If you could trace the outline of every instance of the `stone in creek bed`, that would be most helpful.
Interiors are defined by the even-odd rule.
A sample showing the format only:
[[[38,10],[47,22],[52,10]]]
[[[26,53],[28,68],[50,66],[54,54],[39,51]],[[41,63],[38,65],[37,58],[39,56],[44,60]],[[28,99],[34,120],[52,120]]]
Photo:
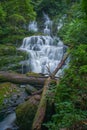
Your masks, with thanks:
[[[36,95],[34,96],[35,100],[39,101],[41,97],[40,95]]]

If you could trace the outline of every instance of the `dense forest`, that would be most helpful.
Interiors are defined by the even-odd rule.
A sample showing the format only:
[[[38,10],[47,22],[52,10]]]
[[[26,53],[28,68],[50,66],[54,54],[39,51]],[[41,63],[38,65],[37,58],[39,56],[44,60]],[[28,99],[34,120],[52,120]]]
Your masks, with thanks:
[[[9,108],[15,110],[17,118],[15,122],[15,126],[5,128],[1,127],[0,130],[87,130],[87,1],[85,0],[1,0],[0,3],[0,124],[8,114],[9,116]],[[21,45],[24,38],[27,37],[32,37],[36,36],[37,40],[39,38],[45,42],[45,38],[47,35],[42,32],[44,20],[43,15],[47,14],[51,18],[47,20],[52,22],[52,29],[51,38],[55,35],[60,38],[63,42],[66,48],[61,61],[57,68],[58,71],[63,66],[65,61],[69,60],[67,67],[63,71],[63,75],[56,78],[55,74],[58,72],[53,71],[51,73],[49,65],[47,67],[49,74],[47,77],[33,72],[27,72],[31,69],[26,69],[27,64],[23,62],[30,57],[26,51],[22,51],[18,49]],[[38,21],[39,31],[34,32],[28,30],[29,24],[33,21]],[[21,102],[18,100],[18,104],[14,107],[15,99],[12,97],[14,99],[14,103],[10,105],[7,100],[14,93],[16,93],[17,99],[20,97]],[[26,83],[26,82],[32,85],[37,86],[41,85],[44,86],[41,90],[41,86],[37,88],[33,87],[32,88],[22,87],[20,89],[19,84]],[[24,98],[25,94],[22,92],[26,90],[28,92],[28,96],[26,98],[27,101],[22,101],[21,96]],[[63,22],[62,27],[58,30],[56,27],[60,21],[61,18]],[[30,76],[34,78],[27,81],[27,80],[27,79]],[[21,65],[22,61],[25,65]],[[26,72],[23,74],[24,70]],[[21,77],[19,82],[19,77]],[[39,116],[40,112],[42,114]],[[54,71],[56,68],[53,68]]]

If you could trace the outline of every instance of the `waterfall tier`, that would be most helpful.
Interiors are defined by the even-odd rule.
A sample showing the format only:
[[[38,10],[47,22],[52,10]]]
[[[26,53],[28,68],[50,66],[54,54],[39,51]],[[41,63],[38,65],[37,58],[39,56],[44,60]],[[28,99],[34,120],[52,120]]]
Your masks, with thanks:
[[[56,68],[58,64],[61,60],[63,56],[63,42],[59,40],[60,41],[55,42],[55,38],[54,40],[51,36],[30,36],[32,37],[28,37],[24,38],[22,46],[20,48],[21,50],[26,51],[29,53],[29,61],[28,59],[27,63],[29,66],[29,70],[33,72],[47,74],[48,72],[47,68],[48,66],[51,72]]]

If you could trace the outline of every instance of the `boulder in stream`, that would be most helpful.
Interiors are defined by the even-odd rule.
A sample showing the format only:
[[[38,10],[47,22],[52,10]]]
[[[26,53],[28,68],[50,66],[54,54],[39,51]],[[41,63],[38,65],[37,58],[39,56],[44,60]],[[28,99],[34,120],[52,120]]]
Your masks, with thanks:
[[[31,129],[33,120],[36,112],[37,110],[38,105],[40,100],[40,96],[39,95],[35,95],[35,96],[30,97],[30,99],[24,103],[18,106],[16,110],[17,122],[18,127],[19,125],[20,130],[24,130]]]

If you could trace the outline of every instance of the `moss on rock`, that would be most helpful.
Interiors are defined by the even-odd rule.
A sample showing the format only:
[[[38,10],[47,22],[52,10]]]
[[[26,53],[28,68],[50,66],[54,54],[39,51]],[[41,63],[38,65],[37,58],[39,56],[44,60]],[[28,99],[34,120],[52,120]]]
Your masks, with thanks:
[[[17,123],[20,128],[20,130],[27,130],[27,129],[31,130],[32,125],[35,114],[36,113],[40,98],[40,96],[38,95],[34,95],[36,96],[32,96],[29,100],[22,104],[18,106],[18,108],[16,110],[17,119]]]
[[[37,91],[38,90],[34,87],[30,85],[26,85],[25,90],[28,94],[31,94]]]
[[[12,94],[13,96],[13,93],[17,93],[18,89],[16,85],[8,82],[6,83],[0,83],[0,110],[4,107],[5,107],[9,104],[4,104],[5,99],[7,102],[7,99],[11,97]]]

